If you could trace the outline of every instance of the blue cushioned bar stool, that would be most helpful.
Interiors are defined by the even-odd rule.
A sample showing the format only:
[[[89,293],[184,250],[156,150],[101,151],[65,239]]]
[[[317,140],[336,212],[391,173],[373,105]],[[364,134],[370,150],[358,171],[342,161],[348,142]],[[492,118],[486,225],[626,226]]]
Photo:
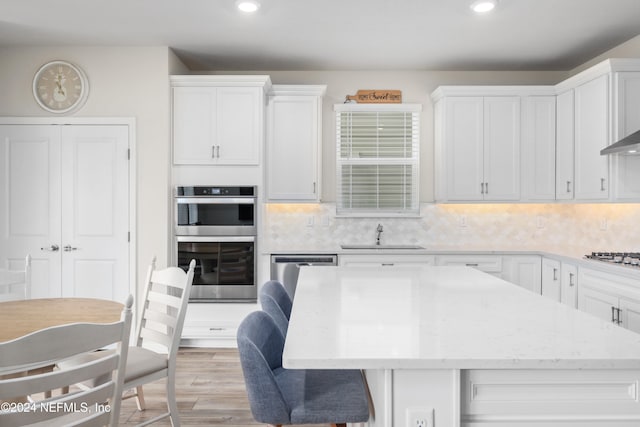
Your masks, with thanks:
[[[282,367],[282,356],[284,345],[284,337],[271,316],[261,310],[248,314],[239,327],[237,335],[238,348],[248,396],[252,413],[256,421],[276,426],[295,424],[331,424],[337,427],[351,423],[366,422],[369,417],[367,393],[360,370],[320,370],[286,369]]]
[[[259,294],[259,299],[263,310],[272,317],[285,338],[286,336],[292,306],[292,302],[284,287],[279,281],[272,280],[265,283],[262,287]]]

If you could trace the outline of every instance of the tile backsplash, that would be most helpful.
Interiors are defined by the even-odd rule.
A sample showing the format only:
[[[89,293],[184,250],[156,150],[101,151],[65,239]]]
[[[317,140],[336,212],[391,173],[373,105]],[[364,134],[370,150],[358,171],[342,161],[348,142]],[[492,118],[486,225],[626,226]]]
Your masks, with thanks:
[[[419,218],[397,218],[392,217],[368,218],[335,217],[335,204],[324,203],[320,204],[268,204],[265,209],[263,221],[262,252],[293,251],[333,251],[339,249],[339,244],[374,244],[377,224],[382,224],[384,229],[381,240],[383,244],[419,244],[428,249],[453,250],[542,250],[577,256],[593,251],[640,251],[640,204],[422,204]]]

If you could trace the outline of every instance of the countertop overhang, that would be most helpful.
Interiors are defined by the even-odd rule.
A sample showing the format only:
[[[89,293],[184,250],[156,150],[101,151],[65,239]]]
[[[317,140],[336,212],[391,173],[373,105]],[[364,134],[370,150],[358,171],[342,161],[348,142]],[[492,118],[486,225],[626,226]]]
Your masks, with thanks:
[[[381,369],[640,369],[640,335],[523,289],[490,275],[468,267],[425,266],[421,267],[302,267],[283,355],[283,365],[287,368],[331,369],[336,368]]]

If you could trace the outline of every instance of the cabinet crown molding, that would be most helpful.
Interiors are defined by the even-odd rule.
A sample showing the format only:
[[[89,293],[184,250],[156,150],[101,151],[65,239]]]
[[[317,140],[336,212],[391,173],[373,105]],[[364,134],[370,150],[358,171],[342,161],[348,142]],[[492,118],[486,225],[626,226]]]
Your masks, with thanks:
[[[271,86],[271,90],[269,91],[268,96],[305,96],[303,95],[312,96],[324,96],[326,93],[327,85],[293,85],[275,84]]]
[[[431,98],[434,103],[447,96],[554,96],[556,93],[554,86],[536,85],[506,85],[502,86],[482,85],[478,86],[474,85],[460,86],[440,86],[431,93]]]
[[[171,75],[169,77],[171,86],[175,87],[184,86],[194,86],[199,87],[210,86],[221,87],[225,86],[234,87],[262,87],[266,93],[271,89],[272,83],[269,75]]]

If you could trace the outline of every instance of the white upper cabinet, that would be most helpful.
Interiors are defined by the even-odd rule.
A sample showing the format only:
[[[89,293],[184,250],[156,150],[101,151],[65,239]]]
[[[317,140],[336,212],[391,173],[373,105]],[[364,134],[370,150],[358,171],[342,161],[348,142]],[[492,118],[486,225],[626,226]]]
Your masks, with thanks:
[[[520,201],[520,135],[521,129],[520,96],[462,96],[464,89],[441,87],[432,96],[436,102],[435,109],[435,156],[436,200],[445,202],[472,201]],[[491,90],[484,88],[487,95],[492,94]]]
[[[600,150],[610,144],[609,121],[609,75],[605,74],[579,86],[574,89],[575,172],[575,199],[580,200],[606,200],[609,196],[609,178],[608,157],[600,155]]]
[[[260,161],[261,149],[264,139],[264,115],[265,91],[270,85],[269,76],[223,76],[199,75],[197,76],[171,76],[172,98],[173,163],[177,165],[258,165]]]
[[[268,201],[277,202],[320,202],[321,162],[322,97],[326,90],[326,86],[314,85],[295,86],[283,85],[274,85],[268,97],[267,114],[266,176]]]
[[[527,96],[522,98],[522,127],[521,150],[521,167],[522,201],[553,201],[556,195],[556,96]]]
[[[573,90],[568,90],[563,93],[559,94],[556,99],[556,118],[557,122],[556,133],[556,198],[559,200],[570,200],[574,198],[574,189],[575,185],[574,174],[574,164],[575,160],[574,145],[574,94]]]

